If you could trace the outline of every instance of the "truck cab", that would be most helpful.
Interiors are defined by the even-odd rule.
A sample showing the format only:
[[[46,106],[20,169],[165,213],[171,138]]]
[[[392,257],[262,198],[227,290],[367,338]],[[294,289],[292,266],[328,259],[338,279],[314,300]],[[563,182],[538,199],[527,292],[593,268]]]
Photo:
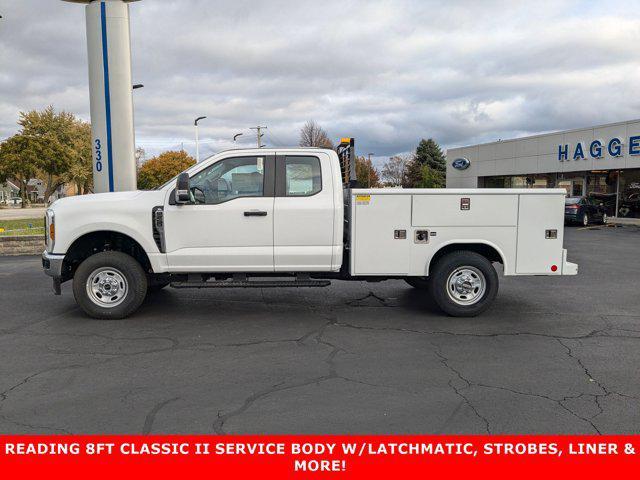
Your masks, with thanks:
[[[536,190],[358,189],[356,185],[353,140],[341,144],[337,151],[322,148],[246,149],[222,152],[188,169],[156,190],[99,194],[59,199],[46,212],[46,249],[43,255],[43,268],[53,279],[55,293],[60,293],[62,283],[72,280],[75,299],[87,314],[96,318],[123,318],[135,312],[149,292],[169,286],[176,288],[323,287],[333,280],[370,281],[401,279],[431,295],[449,315],[477,315],[489,307],[498,290],[498,277],[492,263],[503,263],[505,275],[568,275],[577,273],[577,265],[569,263],[563,245],[564,190]]]

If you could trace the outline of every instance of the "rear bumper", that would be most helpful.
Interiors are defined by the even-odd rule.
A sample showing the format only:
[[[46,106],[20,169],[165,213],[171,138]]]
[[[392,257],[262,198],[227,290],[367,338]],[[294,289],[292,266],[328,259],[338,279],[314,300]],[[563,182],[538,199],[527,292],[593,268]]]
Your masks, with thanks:
[[[562,261],[562,275],[578,275],[578,264],[567,261],[567,250],[563,248]]]
[[[565,213],[564,218],[566,223],[571,223],[578,222],[582,219],[581,218],[577,213],[575,214],[569,214]]]

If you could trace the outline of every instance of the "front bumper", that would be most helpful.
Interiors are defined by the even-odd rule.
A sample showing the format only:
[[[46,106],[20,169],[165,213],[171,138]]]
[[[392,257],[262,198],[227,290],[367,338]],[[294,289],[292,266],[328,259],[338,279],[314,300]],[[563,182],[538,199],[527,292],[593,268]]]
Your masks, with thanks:
[[[53,278],[53,290],[56,295],[60,295],[61,293],[62,272],[64,257],[64,255],[51,254],[46,251],[44,251],[42,255],[42,264],[45,274]]]

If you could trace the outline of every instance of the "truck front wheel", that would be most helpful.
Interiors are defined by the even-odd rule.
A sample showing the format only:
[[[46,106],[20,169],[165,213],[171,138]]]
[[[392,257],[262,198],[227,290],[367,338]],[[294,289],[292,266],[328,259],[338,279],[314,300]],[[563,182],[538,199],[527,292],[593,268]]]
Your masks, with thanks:
[[[461,317],[475,316],[486,310],[493,301],[497,293],[499,281],[497,273],[489,260],[476,252],[462,250],[450,253],[440,259],[433,268],[430,277],[430,289],[433,299],[444,312],[452,316]]]
[[[108,251],[95,254],[83,261],[76,270],[73,281],[73,290],[76,301],[86,314],[97,319],[120,319],[125,318],[137,310],[144,300],[147,292],[147,277],[141,266],[134,258],[121,252],[113,251]]]

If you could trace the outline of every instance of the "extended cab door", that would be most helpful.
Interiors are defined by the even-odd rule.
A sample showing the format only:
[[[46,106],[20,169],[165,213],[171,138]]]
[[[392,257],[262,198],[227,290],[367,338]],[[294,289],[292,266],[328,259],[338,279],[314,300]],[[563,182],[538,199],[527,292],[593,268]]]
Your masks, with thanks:
[[[330,271],[334,252],[334,188],[330,158],[327,154],[314,152],[307,154],[302,153],[278,155],[276,159],[276,188],[274,230],[275,271]]]
[[[217,272],[250,271],[261,272],[274,270],[273,244],[275,156],[240,156],[224,158],[193,175],[190,180],[192,204],[172,205],[172,192],[165,206],[165,237],[167,258],[170,272]]]

